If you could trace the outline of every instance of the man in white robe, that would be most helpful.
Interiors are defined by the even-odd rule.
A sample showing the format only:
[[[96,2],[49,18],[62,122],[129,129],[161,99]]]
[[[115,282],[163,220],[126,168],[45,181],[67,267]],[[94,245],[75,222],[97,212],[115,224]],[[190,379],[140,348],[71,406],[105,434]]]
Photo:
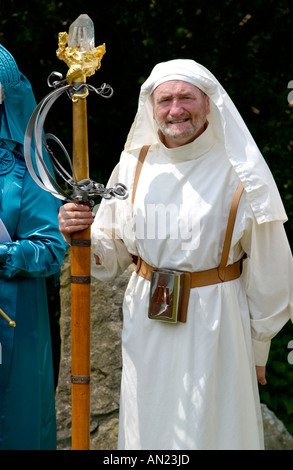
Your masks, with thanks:
[[[231,203],[240,180],[244,187],[238,209],[226,265],[232,265],[244,257],[242,274],[231,280],[220,279],[214,284],[191,288],[186,322],[171,323],[148,318],[150,283],[141,272],[132,274],[124,297],[122,343],[123,365],[121,392],[118,449],[182,450],[264,449],[263,432],[257,382],[266,384],[265,369],[271,340],[293,315],[292,273],[292,256],[283,226],[286,216],[276,185],[268,168],[240,115],[223,88],[208,70],[191,60],[174,60],[157,65],[141,88],[137,113],[119,162],[110,178],[109,187],[120,181],[127,186],[130,194],[127,200],[103,200],[95,219],[88,207],[65,204],[59,213],[60,229],[69,242],[70,233],[83,229],[92,221],[93,275],[105,281],[123,272],[137,255],[146,266],[190,273],[207,271],[219,267]],[[139,177],[134,202],[132,196],[136,169],[140,151],[145,144],[150,145]]]

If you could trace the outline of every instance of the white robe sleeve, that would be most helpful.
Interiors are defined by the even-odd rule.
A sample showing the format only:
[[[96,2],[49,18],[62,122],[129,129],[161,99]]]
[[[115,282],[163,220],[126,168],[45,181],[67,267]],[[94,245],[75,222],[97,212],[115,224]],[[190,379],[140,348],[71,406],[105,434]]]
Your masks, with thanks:
[[[293,264],[291,251],[284,228],[283,223],[278,221],[260,224],[253,220],[251,235],[243,238],[242,245],[249,258],[244,263],[243,278],[245,283],[251,318],[251,332],[256,365],[265,365],[267,361],[269,352],[271,339],[278,333],[289,319],[293,320]]]
[[[127,248],[123,240],[123,225],[119,219],[121,212],[120,206],[130,203],[128,200],[120,200],[113,197],[110,199],[106,199],[102,201],[99,207],[91,230],[92,246],[92,275],[102,281],[108,281],[123,273],[132,262],[132,257]],[[118,182],[119,174],[119,163],[113,171],[107,186],[112,187]],[[95,254],[100,259],[100,265],[96,264]]]

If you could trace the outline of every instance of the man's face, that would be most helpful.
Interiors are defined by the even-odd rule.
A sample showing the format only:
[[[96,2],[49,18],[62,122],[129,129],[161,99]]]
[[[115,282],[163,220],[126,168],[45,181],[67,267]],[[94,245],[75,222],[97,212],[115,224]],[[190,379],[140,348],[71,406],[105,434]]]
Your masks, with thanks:
[[[201,92],[197,87],[187,82],[175,80],[165,82],[157,87],[153,93],[153,106],[154,118],[163,135],[163,141],[167,148],[173,148],[192,142],[196,138],[204,131],[206,122],[207,114],[210,112],[209,101],[208,97]]]

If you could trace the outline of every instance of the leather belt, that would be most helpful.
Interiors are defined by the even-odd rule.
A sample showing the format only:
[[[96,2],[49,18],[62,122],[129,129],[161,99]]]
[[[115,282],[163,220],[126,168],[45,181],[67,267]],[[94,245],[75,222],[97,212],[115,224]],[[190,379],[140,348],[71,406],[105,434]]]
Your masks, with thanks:
[[[206,286],[233,280],[239,278],[241,274],[242,268],[242,259],[233,264],[226,266],[222,272],[220,272],[220,268],[214,268],[206,271],[186,273],[190,275],[190,288],[201,287]],[[151,277],[151,271],[157,268],[151,266],[139,257],[138,256],[137,264],[136,273],[145,279],[150,281]]]

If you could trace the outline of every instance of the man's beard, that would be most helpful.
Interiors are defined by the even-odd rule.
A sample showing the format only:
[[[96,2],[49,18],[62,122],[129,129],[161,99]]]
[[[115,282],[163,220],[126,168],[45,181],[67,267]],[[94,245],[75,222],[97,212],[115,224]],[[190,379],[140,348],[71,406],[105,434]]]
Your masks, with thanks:
[[[162,133],[165,137],[174,140],[191,139],[196,137],[204,127],[206,123],[206,107],[207,106],[203,105],[199,114],[195,120],[190,114],[185,114],[179,117],[175,118],[171,116],[167,116],[164,122],[161,122],[159,126]],[[185,119],[189,119],[188,124],[185,129],[181,130],[176,127],[176,124],[173,125],[169,123],[183,120]]]

